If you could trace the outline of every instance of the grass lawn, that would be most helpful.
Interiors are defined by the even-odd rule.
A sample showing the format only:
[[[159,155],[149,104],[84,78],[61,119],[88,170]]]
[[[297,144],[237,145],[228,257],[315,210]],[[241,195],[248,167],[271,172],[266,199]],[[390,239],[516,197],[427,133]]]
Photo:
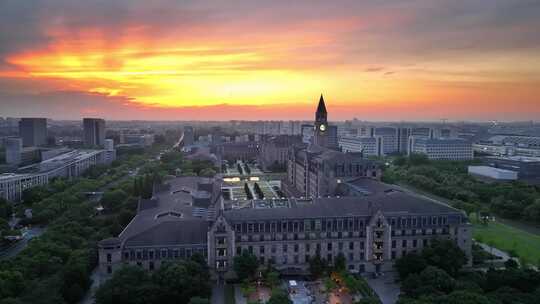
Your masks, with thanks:
[[[225,304],[235,304],[235,290],[233,285],[231,284],[227,284],[225,287]]]
[[[479,223],[476,223],[476,218],[472,215],[470,218],[474,228],[473,233],[473,238],[478,241],[492,246],[507,252],[513,251],[525,262],[540,266],[540,236],[532,234],[522,230],[497,222],[489,222],[489,224],[485,226]]]

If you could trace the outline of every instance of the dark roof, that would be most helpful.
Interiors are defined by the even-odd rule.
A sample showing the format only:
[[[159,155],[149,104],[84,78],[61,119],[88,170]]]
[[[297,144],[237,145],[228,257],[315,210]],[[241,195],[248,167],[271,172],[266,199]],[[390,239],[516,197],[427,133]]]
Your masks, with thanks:
[[[121,241],[120,239],[115,237],[110,237],[112,238],[109,238],[99,241],[98,245],[103,247],[107,246],[111,246],[120,245]]]
[[[371,178],[362,177],[344,182],[343,183],[352,188],[356,192],[358,192],[364,195],[370,195],[386,193],[388,194],[392,192],[403,192],[403,190],[399,187],[381,182]]]
[[[295,205],[289,208],[247,209],[238,209],[223,212],[226,218],[232,220],[239,220],[294,219],[327,217],[362,216],[370,216],[375,212],[379,210],[388,216],[395,215],[420,214],[461,214],[461,211],[439,202],[420,196],[408,193],[394,191],[389,193],[380,193],[368,196],[319,198],[314,200],[313,204],[299,205]]]
[[[204,220],[192,220],[176,221],[171,221],[163,222],[147,230],[128,238],[125,242],[123,246],[158,246],[190,244],[205,244],[207,240],[208,222]]]
[[[174,221],[178,222],[198,220],[202,220],[196,209],[193,205],[194,198],[193,193],[198,192],[198,185],[201,183],[213,183],[213,187],[211,195],[211,205],[218,201],[221,194],[219,181],[208,178],[193,176],[183,176],[174,178],[165,182],[170,186],[163,191],[156,193],[152,200],[141,200],[137,214],[119,235],[119,237],[123,242],[163,224]],[[171,217],[166,214],[176,214],[181,215],[178,217]]]
[[[323,95],[321,94],[317,109],[317,113],[322,113],[326,114],[327,112],[324,100]]]

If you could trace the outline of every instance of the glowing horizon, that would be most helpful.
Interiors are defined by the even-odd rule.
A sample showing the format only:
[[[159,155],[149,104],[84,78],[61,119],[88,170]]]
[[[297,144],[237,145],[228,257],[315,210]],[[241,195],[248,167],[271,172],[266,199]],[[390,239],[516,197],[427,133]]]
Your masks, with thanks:
[[[367,116],[394,119],[490,119],[529,119],[540,115],[540,39],[534,40],[534,24],[540,23],[525,12],[540,9],[537,4],[524,8],[515,2],[504,8],[480,3],[468,4],[470,11],[460,11],[448,16],[446,11],[460,6],[448,4],[434,5],[427,1],[408,5],[390,1],[379,5],[358,4],[354,1],[343,1],[343,7],[337,8],[323,2],[298,4],[291,7],[279,4],[256,5],[248,2],[222,3],[193,2],[180,5],[173,1],[164,1],[157,5],[140,2],[128,2],[111,6],[118,15],[97,16],[108,8],[80,3],[53,8],[37,6],[35,20],[24,29],[19,42],[8,33],[15,20],[4,21],[0,42],[15,42],[0,50],[0,98],[3,113],[32,113],[32,107],[22,105],[20,100],[44,97],[51,104],[69,106],[66,95],[88,101],[78,109],[81,114],[92,112],[117,118],[148,115],[150,119],[166,119],[173,112],[180,116],[191,115],[189,109],[197,107],[210,111],[224,105],[232,109],[264,109],[261,115],[271,118],[295,114],[282,112],[289,105],[298,118],[304,118],[321,92],[330,100],[329,107],[335,107],[335,117],[341,119]],[[503,8],[515,14],[511,20],[493,18]],[[18,3],[9,1],[3,11],[18,11]],[[209,118],[220,113],[208,113]]]

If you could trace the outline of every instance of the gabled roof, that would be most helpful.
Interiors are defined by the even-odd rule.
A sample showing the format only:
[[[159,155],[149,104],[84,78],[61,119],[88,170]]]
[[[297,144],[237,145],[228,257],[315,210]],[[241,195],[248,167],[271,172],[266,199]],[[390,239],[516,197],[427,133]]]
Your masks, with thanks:
[[[205,244],[207,241],[208,221],[196,219],[194,220],[190,220],[178,221],[174,220],[162,222],[155,226],[130,237],[125,242],[124,246],[158,246],[190,244]]]

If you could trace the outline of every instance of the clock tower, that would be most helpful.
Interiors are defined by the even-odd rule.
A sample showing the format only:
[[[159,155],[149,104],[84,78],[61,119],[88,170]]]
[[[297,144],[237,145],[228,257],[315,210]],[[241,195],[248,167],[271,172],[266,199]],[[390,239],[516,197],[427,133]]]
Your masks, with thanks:
[[[320,146],[327,146],[327,139],[326,139],[328,132],[327,112],[323,96],[321,94],[315,115],[314,130],[314,144]]]

